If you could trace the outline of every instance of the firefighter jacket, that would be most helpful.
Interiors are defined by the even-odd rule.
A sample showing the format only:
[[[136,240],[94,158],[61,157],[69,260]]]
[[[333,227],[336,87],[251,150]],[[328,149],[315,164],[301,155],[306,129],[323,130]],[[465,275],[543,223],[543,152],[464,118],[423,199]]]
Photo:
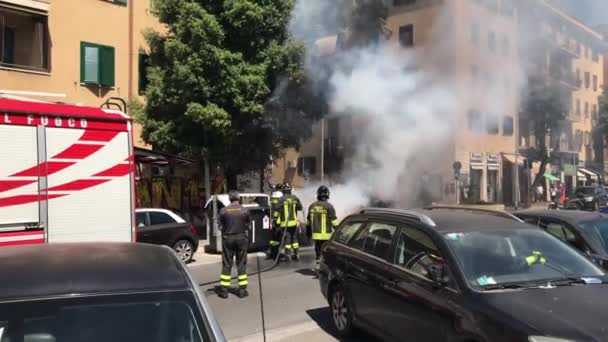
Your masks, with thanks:
[[[280,219],[281,215],[281,205],[280,207],[281,198],[277,197],[272,197],[271,200],[271,207],[273,219],[273,224],[277,227],[280,225],[281,221]]]
[[[333,205],[326,201],[317,201],[310,205],[308,212],[308,219],[307,226],[312,232],[312,240],[329,240],[331,237],[334,230],[338,224],[336,213]]]
[[[250,214],[248,210],[242,206],[238,204],[231,204],[224,208],[220,211],[219,218],[221,229],[223,235],[231,235],[247,233],[251,223],[251,218]]]
[[[298,197],[294,195],[290,194],[285,194],[280,200],[280,221],[281,227],[286,228],[296,227],[298,222],[297,216],[297,212],[303,210],[302,204]]]

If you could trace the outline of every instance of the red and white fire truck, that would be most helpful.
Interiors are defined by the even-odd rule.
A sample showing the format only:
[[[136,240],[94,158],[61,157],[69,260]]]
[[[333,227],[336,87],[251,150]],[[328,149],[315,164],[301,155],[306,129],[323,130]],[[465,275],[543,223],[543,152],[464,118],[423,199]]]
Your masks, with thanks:
[[[27,244],[92,241],[107,242],[135,242],[135,192],[133,143],[131,118],[121,111],[88,107],[0,98],[0,246]]]

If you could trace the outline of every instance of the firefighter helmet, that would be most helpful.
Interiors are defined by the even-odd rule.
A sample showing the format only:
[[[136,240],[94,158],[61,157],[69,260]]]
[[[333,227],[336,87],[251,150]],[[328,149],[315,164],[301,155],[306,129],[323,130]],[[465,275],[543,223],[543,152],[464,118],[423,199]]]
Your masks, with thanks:
[[[288,183],[287,182],[282,185],[282,192],[288,194],[290,194],[292,190],[292,186]]]
[[[330,193],[329,188],[324,185],[321,185],[317,190],[317,198],[320,200],[328,200],[330,196]]]

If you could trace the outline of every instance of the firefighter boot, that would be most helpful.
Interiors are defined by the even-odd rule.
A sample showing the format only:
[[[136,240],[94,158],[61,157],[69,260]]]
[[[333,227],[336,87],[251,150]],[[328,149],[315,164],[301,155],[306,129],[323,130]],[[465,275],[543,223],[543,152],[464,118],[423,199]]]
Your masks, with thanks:
[[[224,299],[228,298],[228,290],[225,286],[221,286],[217,289],[217,293],[220,298]]]
[[[238,291],[237,296],[240,298],[245,298],[249,296],[248,291],[244,288],[240,288]]]
[[[299,260],[298,251],[298,249],[294,249],[293,251],[292,260],[297,261]]]

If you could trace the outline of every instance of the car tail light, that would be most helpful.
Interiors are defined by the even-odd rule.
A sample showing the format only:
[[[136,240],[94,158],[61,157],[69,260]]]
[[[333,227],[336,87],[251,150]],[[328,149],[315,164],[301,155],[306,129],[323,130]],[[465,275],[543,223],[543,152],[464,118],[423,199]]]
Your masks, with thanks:
[[[195,234],[197,234],[197,230],[196,227],[192,224],[190,225],[191,231]]]

